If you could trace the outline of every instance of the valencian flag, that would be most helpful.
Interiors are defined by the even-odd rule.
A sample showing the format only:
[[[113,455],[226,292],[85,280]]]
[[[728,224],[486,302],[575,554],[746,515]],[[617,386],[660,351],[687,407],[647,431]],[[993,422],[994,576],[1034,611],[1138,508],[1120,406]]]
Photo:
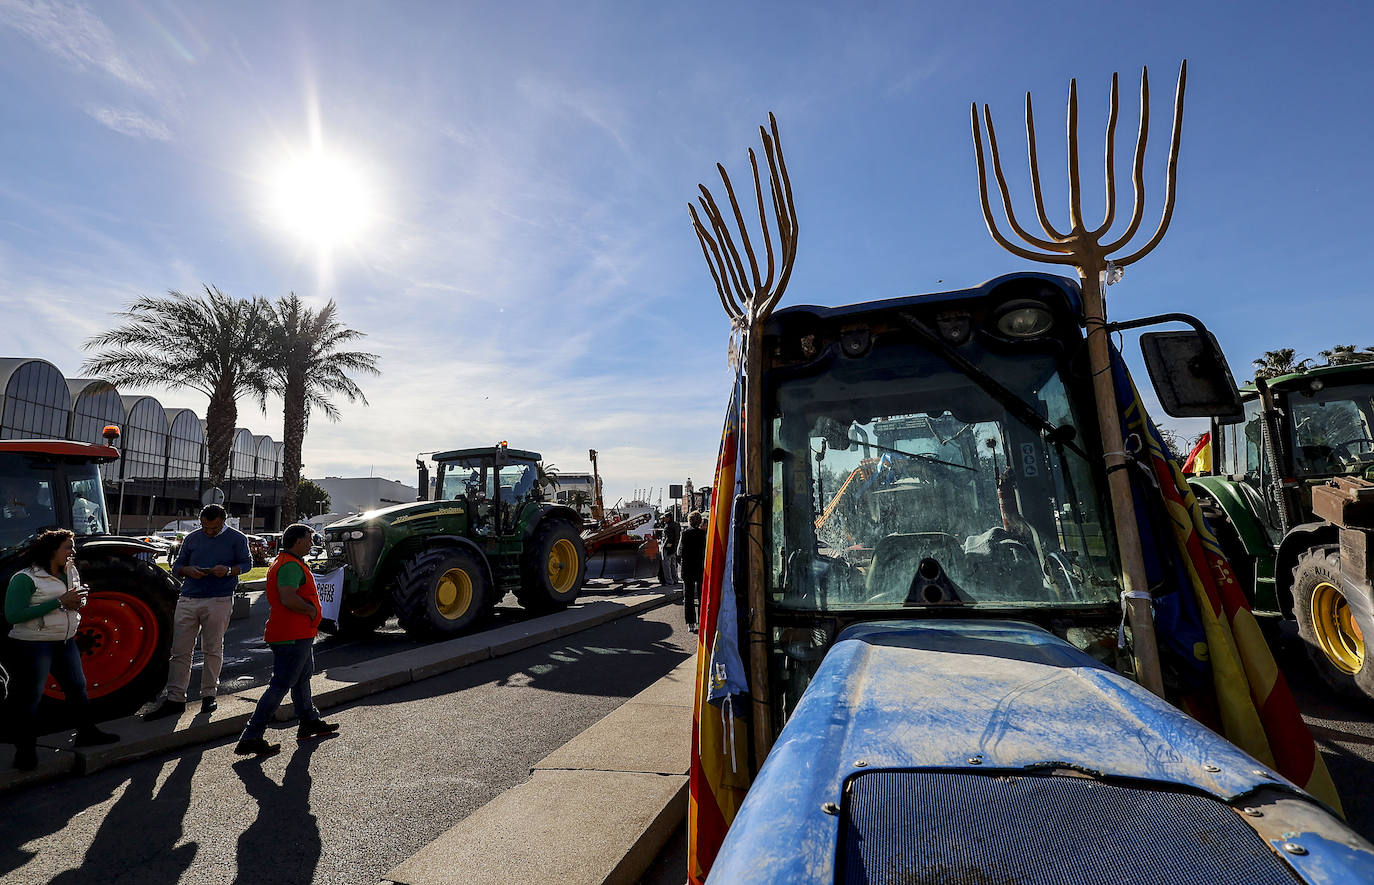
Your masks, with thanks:
[[[1126,448],[1134,452],[1142,469],[1133,479],[1138,522],[1147,565],[1147,581],[1156,588],[1167,570],[1173,579],[1164,584],[1191,588],[1192,594],[1166,591],[1156,596],[1156,622],[1161,654],[1179,681],[1183,706],[1195,717],[1338,812],[1342,809],[1336,789],[1236,578],[1183,475],[1145,411],[1119,353],[1113,348],[1113,371]]]
[[[747,709],[747,683],[738,644],[739,628],[733,581],[734,544],[732,527],[733,503],[742,490],[742,378],[738,370],[725,422],[716,469],[707,533],[707,546],[700,601],[696,683],[689,773],[688,870],[692,883],[703,883],[749,786],[747,728],[734,718]]]

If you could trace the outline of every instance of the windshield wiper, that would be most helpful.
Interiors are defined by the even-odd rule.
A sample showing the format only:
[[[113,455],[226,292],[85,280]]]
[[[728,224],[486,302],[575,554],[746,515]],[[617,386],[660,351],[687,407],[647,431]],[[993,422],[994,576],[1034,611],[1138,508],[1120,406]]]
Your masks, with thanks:
[[[946,461],[928,454],[908,452],[874,443],[864,441],[847,436],[850,442],[864,445],[884,451],[947,466],[976,472],[976,468],[960,463]]]
[[[899,315],[917,336],[925,347],[977,385],[1023,424],[1046,435],[1052,442],[1063,445],[1086,459],[1088,455],[1073,442],[1074,428],[1070,427],[1060,428],[1046,419],[1029,403],[985,371],[956,351],[914,315],[906,311],[898,311]]]

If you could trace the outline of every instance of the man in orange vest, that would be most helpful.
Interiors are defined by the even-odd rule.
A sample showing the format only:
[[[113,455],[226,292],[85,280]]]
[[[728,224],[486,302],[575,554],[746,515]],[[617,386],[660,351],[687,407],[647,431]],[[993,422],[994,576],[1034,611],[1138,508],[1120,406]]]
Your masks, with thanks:
[[[273,653],[273,674],[234,751],[237,755],[272,756],[280,751],[280,745],[265,741],[266,727],[285,695],[290,692],[298,722],[297,741],[330,736],[338,731],[338,724],[323,721],[311,698],[310,681],[313,671],[313,643],[321,617],[319,602],[313,575],[303,559],[311,550],[314,530],[303,524],[293,524],[284,531],[280,552],[269,570],[266,581],[266,594],[269,604],[269,615],[265,630],[265,639]]]

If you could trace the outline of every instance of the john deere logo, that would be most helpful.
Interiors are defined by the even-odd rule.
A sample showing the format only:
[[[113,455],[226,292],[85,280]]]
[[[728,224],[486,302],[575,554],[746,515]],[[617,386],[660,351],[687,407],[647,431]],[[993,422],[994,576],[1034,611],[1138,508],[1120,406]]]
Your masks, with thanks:
[[[436,517],[447,515],[461,515],[465,512],[463,507],[458,506],[435,511],[430,511],[408,515],[397,519],[393,521],[393,525],[398,525],[412,520]]]

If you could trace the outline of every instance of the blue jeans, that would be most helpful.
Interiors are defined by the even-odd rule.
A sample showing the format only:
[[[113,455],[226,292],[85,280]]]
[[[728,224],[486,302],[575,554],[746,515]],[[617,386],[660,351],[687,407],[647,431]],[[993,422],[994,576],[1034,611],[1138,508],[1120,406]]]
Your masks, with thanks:
[[[66,696],[78,726],[88,725],[86,680],[82,668],[80,651],[74,639],[62,641],[15,641],[11,644],[20,651],[18,657],[20,665],[14,676],[15,694],[12,703],[16,721],[14,731],[16,746],[33,747],[36,741],[36,713],[42,698],[47,677],[51,673]]]
[[[310,680],[313,674],[313,639],[300,639],[293,642],[272,644],[273,660],[273,671],[268,687],[260,699],[241,737],[245,740],[264,738],[267,726],[286,694],[290,692],[296,715],[301,723],[317,720],[320,716],[313,703],[310,688]]]

